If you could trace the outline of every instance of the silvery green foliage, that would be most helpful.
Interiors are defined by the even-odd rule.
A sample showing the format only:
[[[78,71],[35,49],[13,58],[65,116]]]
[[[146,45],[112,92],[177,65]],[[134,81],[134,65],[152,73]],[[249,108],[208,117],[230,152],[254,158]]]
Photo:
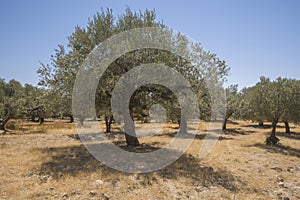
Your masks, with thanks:
[[[39,85],[56,93],[59,98],[56,99],[61,115],[68,116],[72,115],[71,111],[72,93],[75,77],[84,60],[87,56],[97,45],[113,35],[130,29],[146,27],[155,27],[168,28],[157,20],[155,12],[150,10],[134,12],[127,8],[124,14],[118,17],[114,17],[111,9],[98,13],[90,20],[85,28],[80,27],[76,27],[74,32],[68,38],[69,41],[67,47],[59,45],[52,57],[52,62],[48,65],[42,64],[38,71],[40,78]],[[206,84],[203,80],[204,77],[216,83],[225,80],[229,70],[224,61],[219,60],[215,54],[205,51],[199,43],[195,43],[191,47],[187,47],[187,38],[183,35],[179,34],[169,40],[175,46],[182,49],[183,52],[189,52],[186,59],[165,51],[161,51],[156,49],[141,49],[130,52],[124,55],[113,62],[103,75],[104,77],[99,84],[96,94],[96,115],[109,116],[111,113],[110,98],[115,84],[122,75],[134,67],[142,64],[153,63],[159,63],[171,66],[178,71],[189,80],[193,89],[196,93],[201,106],[200,110],[202,119],[209,120],[211,108],[210,95]],[[133,102],[137,105],[132,110],[134,116],[144,121],[149,115],[149,108],[158,101],[165,105],[170,121],[177,121],[178,113],[175,109],[179,106],[177,100],[173,98],[170,92],[166,88],[150,85],[146,88],[137,92]],[[162,98],[145,98],[145,95],[149,95],[155,89],[155,96],[160,95]],[[165,98],[165,96],[171,96],[172,98]]]

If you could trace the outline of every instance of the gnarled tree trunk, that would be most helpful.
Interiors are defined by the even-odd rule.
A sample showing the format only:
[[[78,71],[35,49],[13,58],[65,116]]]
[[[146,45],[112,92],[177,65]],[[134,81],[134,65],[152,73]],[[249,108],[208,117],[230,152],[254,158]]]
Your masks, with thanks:
[[[133,120],[129,119],[127,118],[129,117],[124,117],[124,121],[125,125],[124,123],[125,136],[127,144],[127,146],[138,146],[140,145],[137,136],[136,138],[135,127]]]
[[[43,116],[40,116],[39,119],[39,123],[42,124],[43,124],[45,120]]]
[[[266,140],[266,144],[269,145],[276,145],[279,141],[279,140],[276,136],[276,128],[278,121],[278,119],[277,119],[273,121],[272,124],[272,130],[271,134]]]
[[[36,114],[33,112],[37,112],[38,120],[39,123],[42,124],[44,123],[46,114],[43,106],[38,106],[36,107],[31,110],[32,114]]]
[[[68,116],[70,117],[70,123],[73,123],[74,122],[74,118],[73,115]]]
[[[289,134],[290,134],[290,129],[289,122],[288,121],[284,121],[286,133]]]
[[[228,113],[230,114],[226,115],[225,120],[224,118],[222,129],[223,131],[227,129],[227,124],[228,120],[233,113]]]
[[[106,133],[110,133],[111,131],[111,126],[113,118],[113,115],[109,116],[111,117],[105,116]]]
[[[4,119],[0,122],[0,130],[5,131],[5,126],[10,119],[11,117],[11,113],[8,113]]]

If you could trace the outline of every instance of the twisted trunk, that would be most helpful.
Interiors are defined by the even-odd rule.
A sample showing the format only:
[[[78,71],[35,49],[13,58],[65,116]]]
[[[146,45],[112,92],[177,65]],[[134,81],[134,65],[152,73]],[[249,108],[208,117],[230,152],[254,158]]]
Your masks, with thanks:
[[[0,122],[0,130],[5,131],[5,126],[10,119],[11,117],[11,113],[8,113],[6,117]]]
[[[39,123],[42,124],[43,124],[45,120],[44,121],[44,117],[39,117]]]
[[[69,115],[70,119],[70,123],[73,123],[74,122],[74,118],[72,114],[70,117]]]
[[[228,120],[233,113],[230,113],[225,117],[222,128],[223,131],[227,129],[227,124]]]
[[[140,145],[137,136],[136,138],[135,127],[133,120],[131,118],[129,119],[128,117],[124,117],[124,124],[125,122],[124,126],[126,142],[127,142],[127,146],[138,146]]]
[[[109,117],[105,116],[106,132],[106,133],[110,133],[111,131],[111,126],[113,118],[113,115],[112,115],[108,118]]]
[[[286,133],[289,134],[290,134],[290,127],[288,121],[284,121]]]
[[[272,124],[272,130],[271,134],[266,140],[266,144],[269,145],[276,145],[279,141],[279,140],[276,136],[276,128],[278,121],[278,119],[277,119],[273,121]]]

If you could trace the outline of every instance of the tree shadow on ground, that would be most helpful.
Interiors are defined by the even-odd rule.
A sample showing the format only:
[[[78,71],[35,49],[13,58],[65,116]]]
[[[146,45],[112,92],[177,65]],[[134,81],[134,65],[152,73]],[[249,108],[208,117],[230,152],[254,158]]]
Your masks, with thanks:
[[[239,128],[230,128],[232,129],[227,129],[222,132],[226,135],[248,135],[252,133],[255,133],[255,131],[250,131],[248,130],[246,131]]]
[[[300,158],[300,149],[298,149],[287,146],[281,144],[273,145],[267,145],[259,143],[255,144],[250,146],[252,146],[260,148],[272,153],[276,153],[284,155],[297,157]]]
[[[42,177],[51,177],[58,180],[67,175],[76,177],[80,172],[80,174],[84,173],[88,174],[94,172],[100,172],[105,179],[111,179],[111,177],[116,177],[116,175],[125,176],[131,176],[132,174],[128,173],[124,173],[108,167],[93,157],[83,145],[77,145],[79,146],[57,147],[54,148],[50,147],[38,149],[40,151],[48,157],[49,159],[45,161],[37,168],[33,169],[33,173],[37,174]],[[141,174],[135,174],[140,178],[136,179],[142,182],[157,181],[157,176],[163,179],[176,180],[180,180],[182,177],[190,180],[194,186],[201,186],[205,187],[216,186],[220,186],[230,191],[236,191],[238,190],[237,186],[245,184],[238,178],[234,176],[227,171],[220,169],[213,169],[212,167],[199,165],[201,164],[201,160],[193,155],[184,153],[181,157],[170,165],[160,170],[154,172]],[[152,144],[150,145],[144,145],[141,147],[134,147],[120,146],[120,148],[137,153],[143,153],[158,150]],[[96,144],[100,146],[104,144]],[[115,155],[111,155],[112,159]]]
[[[214,140],[232,140],[234,139],[230,137],[226,137],[219,135],[222,133],[218,134],[210,134],[209,132],[216,132],[214,131],[216,130],[213,130],[209,131],[207,132],[209,133],[198,134],[194,134],[188,133],[186,134],[194,136],[194,139],[201,140],[205,139]],[[168,137],[174,137],[179,133],[177,132],[168,132],[170,133],[165,133],[156,135],[156,136],[161,137],[167,136]],[[180,139],[180,136],[179,137]]]
[[[209,132],[215,133],[213,132],[217,132],[220,130],[210,130],[212,131],[208,131],[208,133],[199,134],[195,134],[187,133],[189,135],[194,136],[194,139],[201,140],[205,139],[214,140],[232,140],[234,139],[230,137],[226,137],[219,135],[222,133],[218,134],[210,134]],[[104,133],[107,138],[109,139],[113,139],[119,137],[124,137],[124,133],[120,131],[114,131],[110,133]],[[171,132],[159,134],[155,134],[156,137],[165,137],[165,136],[174,138],[178,133],[177,131],[175,132]],[[67,136],[71,137],[73,139],[80,140],[80,136],[77,134],[68,134]],[[124,145],[123,141],[119,143],[116,144],[118,145]],[[92,134],[89,136],[93,136],[98,134]],[[242,132],[238,132],[236,133],[243,134]],[[235,135],[233,134],[227,134],[230,135]],[[178,136],[180,137],[178,138],[184,138],[182,137]],[[230,132],[229,130],[228,132]],[[84,135],[86,135],[85,133]]]
[[[263,129],[271,129],[272,127],[272,125],[268,124],[263,124],[265,125],[261,126],[257,124],[251,124],[249,125],[242,125],[242,127],[252,128]],[[284,128],[284,126],[278,125],[275,127],[280,128]]]
[[[289,139],[300,140],[300,134],[294,133],[296,132],[291,132],[290,134],[284,133],[286,132],[280,132],[282,133],[277,133],[278,138],[279,137],[283,137]]]
[[[80,135],[83,137],[89,136],[94,137],[100,134],[100,136],[104,136],[109,139],[112,139],[118,137],[124,137],[124,132],[123,132],[119,130],[115,129],[116,130],[113,130],[109,133],[101,133],[85,134]],[[76,134],[67,134],[67,136],[73,139],[79,140],[82,139],[79,135],[80,134],[74,133]]]
[[[16,131],[8,129],[4,129],[6,130],[0,130],[0,135],[18,135],[18,133]]]

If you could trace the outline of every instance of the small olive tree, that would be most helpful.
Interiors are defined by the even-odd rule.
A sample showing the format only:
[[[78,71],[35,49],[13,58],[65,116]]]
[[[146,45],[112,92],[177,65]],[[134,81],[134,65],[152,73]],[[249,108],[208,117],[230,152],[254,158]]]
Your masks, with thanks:
[[[255,120],[268,121],[272,122],[272,130],[270,136],[266,140],[266,144],[277,144],[279,140],[276,136],[276,127],[279,121],[285,121],[287,132],[291,131],[289,129],[288,122],[299,122],[300,118],[299,117],[300,112],[299,108],[299,101],[296,95],[299,90],[299,81],[293,80],[294,79],[280,78],[280,77],[273,81],[265,77],[261,77],[259,82],[252,88],[249,96],[250,108],[250,117]]]

